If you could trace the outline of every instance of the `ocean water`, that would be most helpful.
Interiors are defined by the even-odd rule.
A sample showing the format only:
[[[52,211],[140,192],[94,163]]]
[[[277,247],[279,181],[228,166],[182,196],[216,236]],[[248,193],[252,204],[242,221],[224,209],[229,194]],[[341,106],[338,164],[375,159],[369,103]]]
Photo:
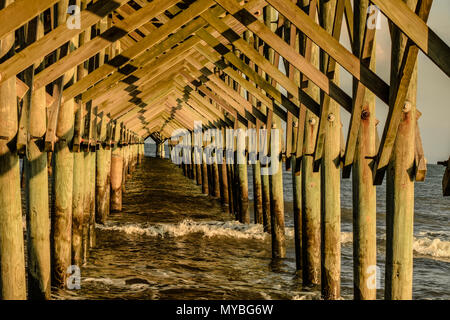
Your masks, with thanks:
[[[181,170],[168,160],[147,158],[127,182],[123,200],[123,212],[112,214],[106,225],[97,225],[97,246],[91,250],[88,263],[81,270],[82,275],[81,290],[56,291],[53,298],[60,299],[320,299],[320,292],[316,289],[303,289],[301,277],[296,274],[293,237],[292,196],[291,172],[284,172],[285,215],[287,246],[287,259],[272,260],[270,234],[264,233],[261,225],[243,225],[233,219],[217,200],[202,194],[200,187],[182,175]],[[413,299],[450,299],[450,199],[442,197],[440,182],[445,168],[429,164],[426,183],[416,183],[415,194],[414,262]],[[344,299],[353,299],[352,224],[351,180],[342,180],[341,190],[342,196],[342,247],[341,294]],[[380,268],[378,298],[383,299],[384,281],[385,238],[385,186],[377,187],[377,264]],[[154,145],[146,150],[147,156],[153,156],[155,151]],[[252,199],[252,186],[250,182],[249,195]],[[253,178],[249,169],[249,182]]]

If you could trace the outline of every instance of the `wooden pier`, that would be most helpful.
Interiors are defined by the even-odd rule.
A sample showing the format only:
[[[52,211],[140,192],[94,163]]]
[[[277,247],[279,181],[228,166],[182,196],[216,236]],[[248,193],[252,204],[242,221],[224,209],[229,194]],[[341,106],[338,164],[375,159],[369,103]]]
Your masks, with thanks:
[[[417,120],[421,114],[417,105],[417,59],[419,50],[449,77],[450,73],[450,47],[426,25],[433,0],[91,0],[4,0],[0,4],[0,299],[50,299],[52,287],[66,287],[70,266],[87,264],[89,249],[96,246],[95,224],[105,224],[111,211],[120,212],[125,184],[144,157],[144,141],[150,137],[156,142],[158,155],[178,159],[185,175],[202,187],[202,192],[220,200],[241,223],[251,223],[248,188],[252,183],[254,192],[254,221],[261,224],[272,237],[272,255],[274,259],[285,259],[286,249],[283,180],[283,163],[292,173],[294,209],[296,264],[304,286],[318,286],[324,299],[340,299],[341,231],[340,180],[353,177],[353,213],[354,299],[376,299],[376,288],[370,280],[376,266],[376,186],[387,180],[387,241],[385,299],[412,299],[414,183],[425,179],[427,169]],[[373,22],[377,14],[383,14],[389,19],[392,44],[390,84],[376,74],[376,27]],[[382,135],[378,137],[374,98],[379,98],[388,112]],[[340,86],[340,66],[353,77],[353,91],[351,97]],[[450,196],[450,159],[441,163],[447,167],[443,182],[443,196]],[[22,158],[26,208],[22,213],[20,160]],[[344,135],[340,112],[351,114],[348,132]],[[349,36],[352,48],[347,48],[339,41],[344,32]],[[26,215],[26,258],[22,215]],[[420,106],[423,113],[430,106]]]

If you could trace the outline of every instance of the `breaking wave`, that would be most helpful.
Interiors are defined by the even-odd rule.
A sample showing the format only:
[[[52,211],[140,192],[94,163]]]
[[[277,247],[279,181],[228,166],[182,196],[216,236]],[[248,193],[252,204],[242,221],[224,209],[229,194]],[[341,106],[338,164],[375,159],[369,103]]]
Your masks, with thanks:
[[[270,236],[263,231],[263,225],[251,224],[247,225],[234,221],[230,221],[222,222],[218,221],[202,222],[198,222],[188,219],[176,224],[157,224],[145,227],[141,225],[134,224],[121,226],[115,225],[106,225],[108,226],[96,225],[100,230],[115,231],[123,232],[127,234],[132,234],[143,235],[153,237],[182,237],[191,234],[202,234],[203,237],[211,238],[212,237],[226,237],[240,239],[248,239],[265,240]]]
[[[204,237],[208,238],[219,237],[225,237],[239,239],[250,239],[264,241],[270,238],[270,234],[264,232],[262,224],[243,224],[237,221],[195,221],[187,219],[177,224],[158,224],[146,226],[136,224],[120,225],[97,225],[97,229],[108,231],[116,231],[131,234],[153,237],[181,237],[192,234],[200,234]],[[352,242],[352,232],[341,232],[341,244]],[[294,228],[288,226],[285,230],[285,235],[287,239],[294,239]]]
[[[415,236],[413,246],[413,250],[418,254],[429,256],[437,258],[450,258],[450,241],[444,241],[438,238],[421,237],[417,238]]]

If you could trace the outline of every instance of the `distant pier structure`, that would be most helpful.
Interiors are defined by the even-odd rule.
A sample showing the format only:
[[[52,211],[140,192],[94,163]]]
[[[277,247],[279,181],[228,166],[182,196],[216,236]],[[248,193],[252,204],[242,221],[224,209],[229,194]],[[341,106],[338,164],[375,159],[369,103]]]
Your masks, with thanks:
[[[340,180],[351,177],[353,186],[354,299],[376,299],[376,186],[387,180],[386,210],[387,228],[384,298],[389,299],[412,299],[414,183],[425,179],[427,168],[418,123],[421,114],[417,105],[417,59],[419,50],[449,77],[450,73],[450,48],[427,24],[433,0],[91,0],[3,0],[0,6],[0,299],[50,299],[52,287],[65,287],[73,266],[82,268],[87,261],[89,249],[96,245],[95,224],[105,223],[111,211],[121,212],[125,182],[144,158],[144,142],[149,136],[158,143],[158,155],[168,154],[182,166],[185,174],[201,185],[203,192],[219,199],[241,223],[261,223],[271,236],[273,259],[284,259],[286,250],[282,163],[292,172],[296,259],[297,268],[305,286],[318,286],[324,299],[340,299],[341,259],[341,223]],[[390,82],[386,83],[376,72],[376,19],[378,14],[384,14],[389,20],[392,45]],[[388,114],[381,137],[377,133],[375,98],[383,102]],[[350,96],[340,86],[340,66],[353,77],[353,90]],[[443,181],[444,196],[450,196],[450,164],[450,160],[442,162],[447,168]],[[248,184],[254,184],[254,218],[250,216]],[[341,111],[351,113],[351,118],[346,136],[340,117]],[[345,32],[350,40],[350,50],[338,41]],[[21,191],[23,187],[26,205],[23,213]],[[24,233],[22,215],[26,215],[26,237]],[[248,175],[249,164],[253,173],[251,182]]]

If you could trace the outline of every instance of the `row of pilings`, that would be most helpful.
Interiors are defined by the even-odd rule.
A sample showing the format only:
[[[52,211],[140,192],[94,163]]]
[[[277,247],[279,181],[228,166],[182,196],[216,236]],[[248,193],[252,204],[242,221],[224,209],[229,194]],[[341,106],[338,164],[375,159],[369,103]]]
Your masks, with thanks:
[[[75,152],[63,141],[58,141],[53,152],[42,152],[38,158],[23,157],[22,183],[25,187],[26,239],[26,249],[24,238],[22,216],[20,171],[19,158],[16,152],[3,153],[1,158],[0,193],[0,279],[1,299],[10,300],[31,299],[42,300],[51,298],[52,288],[70,289],[71,283],[78,280],[69,278],[88,262],[89,249],[96,245],[95,223],[104,224],[110,212],[122,211],[122,194],[127,180],[144,157],[144,141],[129,143],[98,144],[88,145]],[[52,186],[49,192],[48,183]]]
[[[326,156],[316,169],[311,155],[296,159],[295,153],[287,157],[279,143],[269,152],[281,156],[270,157],[272,161],[277,161],[275,172],[263,173],[263,166],[258,156],[251,161],[251,149],[246,143],[246,134],[241,135],[223,129],[215,130],[218,135],[213,141],[235,140],[232,151],[213,147],[200,138],[203,142],[199,147],[189,143],[183,146],[183,140],[194,141],[194,134],[190,133],[177,142],[173,137],[168,144],[171,159],[179,164],[185,176],[195,181],[202,189],[202,193],[218,199],[238,221],[248,225],[251,221],[248,191],[249,182],[253,184],[254,223],[262,224],[265,232],[271,234],[273,260],[286,258],[285,219],[283,180],[283,161],[287,170],[292,172],[296,268],[305,288],[320,288],[323,299],[340,299],[341,267],[341,244],[340,163],[339,158],[340,144],[335,141],[329,142],[327,154],[336,151],[335,157]],[[415,158],[411,156],[410,140],[414,135],[405,133],[414,129],[414,122],[408,120],[415,113],[408,112],[399,129],[406,131],[397,141],[395,151],[399,156],[394,157],[390,163],[387,181],[387,223],[385,299],[412,299],[412,254],[414,199],[414,179],[409,169]],[[376,190],[372,180],[371,160],[362,155],[368,152],[361,149],[353,173],[353,221],[354,299],[376,299],[378,281],[376,226]],[[308,113],[305,134],[306,153],[313,154],[315,142],[311,140],[316,134],[319,121],[315,115]],[[164,158],[166,154],[164,143],[158,143],[157,156]],[[375,126],[375,120],[372,114],[370,119],[364,119],[364,123]],[[248,162],[251,166],[253,181],[248,181]],[[281,124],[274,121],[272,128],[281,128]],[[330,126],[334,126],[333,119],[329,118]],[[294,127],[294,137],[298,129]],[[400,157],[401,153],[409,158]],[[372,135],[374,144],[376,135]],[[203,135],[210,135],[203,130]]]

